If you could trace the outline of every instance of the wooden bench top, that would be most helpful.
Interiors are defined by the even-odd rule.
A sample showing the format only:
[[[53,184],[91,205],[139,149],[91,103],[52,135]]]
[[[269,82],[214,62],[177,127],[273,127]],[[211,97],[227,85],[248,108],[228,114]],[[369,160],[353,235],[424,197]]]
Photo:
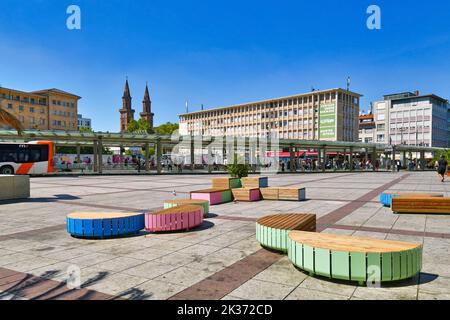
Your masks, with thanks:
[[[348,252],[373,253],[381,253],[405,251],[419,248],[422,244],[417,244],[405,242],[388,240],[384,240],[362,237],[356,237],[344,235],[330,234],[310,232],[300,231],[291,231],[289,234],[289,238],[296,242],[301,243],[316,248],[328,249],[328,250]]]
[[[67,215],[67,218],[76,219],[106,219],[121,218],[139,215],[143,213],[130,213],[108,212],[72,212]]]
[[[230,191],[230,189],[220,188],[207,188],[209,189],[205,189],[192,191],[189,193],[210,193],[219,192]]]
[[[261,190],[258,188],[255,187],[251,188],[236,188],[232,189],[232,192],[246,191],[257,190]]]
[[[257,219],[257,223],[264,226],[277,229],[290,230],[294,230],[301,227],[310,222],[315,222],[316,218],[316,214],[302,213],[290,213],[292,214],[286,213],[288,214],[280,214],[270,215]]]
[[[177,199],[173,200],[164,200],[165,203],[172,204],[209,204],[209,202],[208,200],[194,199]]]
[[[160,210],[152,212],[148,212],[148,214],[153,214],[157,215],[166,214],[171,214],[182,213],[195,212],[199,210],[204,210],[202,209],[204,208],[199,205],[188,204],[186,205],[182,205],[170,208]]]
[[[385,194],[393,194],[398,195],[402,197],[442,197],[445,196],[441,193],[423,193],[405,192],[382,192]]]

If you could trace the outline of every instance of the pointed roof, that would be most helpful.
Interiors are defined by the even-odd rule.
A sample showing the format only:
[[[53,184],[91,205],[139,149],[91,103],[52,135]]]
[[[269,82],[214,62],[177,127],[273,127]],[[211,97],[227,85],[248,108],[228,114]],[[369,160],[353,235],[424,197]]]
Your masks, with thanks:
[[[149,101],[150,101],[150,97],[148,87],[148,83],[146,83],[146,85],[144,97],[144,102]]]
[[[124,93],[123,97],[128,97],[132,98],[131,97],[128,81],[128,78],[127,77],[125,84]]]

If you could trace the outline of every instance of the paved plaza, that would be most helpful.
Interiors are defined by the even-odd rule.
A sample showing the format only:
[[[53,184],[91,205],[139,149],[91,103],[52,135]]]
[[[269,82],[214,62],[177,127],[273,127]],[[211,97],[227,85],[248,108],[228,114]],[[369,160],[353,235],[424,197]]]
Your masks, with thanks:
[[[243,202],[211,206],[210,214],[200,228],[186,232],[158,234],[142,232],[136,236],[107,240],[86,240],[73,238],[66,231],[65,218],[68,213],[77,211],[122,212],[153,210],[161,208],[165,199],[188,198],[190,190],[210,188],[212,175],[108,176],[54,177],[31,178],[31,197],[28,201],[5,202],[0,203],[0,299],[300,299],[450,299],[450,216],[409,214],[397,215],[379,203],[378,196],[383,191],[441,192],[450,197],[450,182],[441,183],[434,172],[367,173],[343,172],[318,174],[286,174],[270,176],[269,181],[270,186],[297,186],[306,187],[307,202],[262,201],[253,203]],[[304,213],[316,213],[318,231],[325,232],[422,243],[424,247],[422,272],[413,279],[394,283],[377,288],[370,288],[351,283],[310,276],[294,267],[285,255],[263,249],[255,239],[255,219],[272,213]],[[71,290],[65,284],[68,267],[81,269],[81,289]]]

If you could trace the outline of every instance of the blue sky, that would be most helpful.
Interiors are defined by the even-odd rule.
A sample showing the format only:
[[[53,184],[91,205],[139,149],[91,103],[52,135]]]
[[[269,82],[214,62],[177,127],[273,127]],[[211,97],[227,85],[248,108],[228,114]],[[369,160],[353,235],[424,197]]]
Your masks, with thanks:
[[[305,92],[314,87],[320,89],[344,87],[348,75],[352,78],[352,90],[363,94],[362,107],[388,93],[418,89],[423,93],[431,93],[450,98],[450,2],[446,0],[426,1],[333,0],[298,1],[172,0],[30,0],[26,1],[0,0],[0,85],[27,91],[55,87],[80,95],[79,112],[92,119],[95,131],[119,131],[119,112],[125,77],[129,78],[134,107],[138,114],[141,110],[145,84],[148,80],[156,124],[178,121],[177,114],[184,112],[185,101],[189,99],[190,111],[199,110],[201,104],[209,108]],[[366,26],[366,9],[371,3],[381,7],[382,30],[369,30]],[[66,9],[71,3],[81,7],[81,30],[67,30],[66,25]]]

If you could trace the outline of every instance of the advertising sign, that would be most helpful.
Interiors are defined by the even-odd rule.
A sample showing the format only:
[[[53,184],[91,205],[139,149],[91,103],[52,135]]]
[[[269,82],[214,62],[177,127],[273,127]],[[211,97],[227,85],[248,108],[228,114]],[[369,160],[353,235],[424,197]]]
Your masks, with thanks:
[[[335,102],[330,104],[321,104],[319,110],[319,115],[320,119],[319,124],[319,139],[336,139],[336,106]]]

